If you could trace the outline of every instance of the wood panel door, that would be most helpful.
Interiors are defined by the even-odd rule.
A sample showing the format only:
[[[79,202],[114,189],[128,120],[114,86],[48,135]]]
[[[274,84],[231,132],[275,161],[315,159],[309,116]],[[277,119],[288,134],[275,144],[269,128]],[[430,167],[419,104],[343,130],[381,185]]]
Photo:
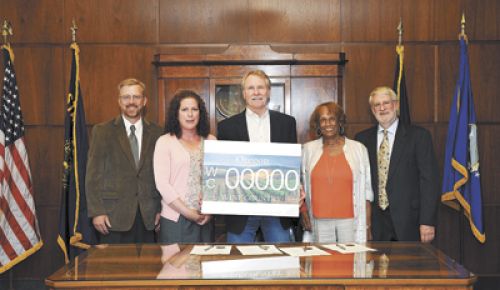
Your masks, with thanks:
[[[316,105],[323,102],[330,101],[342,102],[342,71],[346,62],[344,53],[320,53],[316,54],[288,53],[281,53],[274,51],[269,45],[232,45],[219,54],[160,54],[155,56],[155,65],[157,66],[158,90],[159,123],[164,123],[167,116],[169,103],[177,90],[184,89],[191,89],[198,93],[204,98],[210,117],[211,132],[216,135],[216,126],[218,121],[240,111],[245,107],[241,99],[241,91],[238,87],[244,74],[251,70],[260,69],[270,76],[272,84],[270,108],[297,117],[299,142],[307,142],[309,116]]]

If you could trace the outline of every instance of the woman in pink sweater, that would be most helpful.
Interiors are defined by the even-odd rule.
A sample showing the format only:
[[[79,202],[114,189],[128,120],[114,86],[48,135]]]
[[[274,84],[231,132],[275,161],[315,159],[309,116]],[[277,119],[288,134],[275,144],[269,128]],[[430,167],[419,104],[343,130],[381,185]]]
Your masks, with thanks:
[[[170,104],[165,129],[166,134],[160,137],[156,144],[153,161],[156,186],[162,197],[162,206],[160,224],[160,243],[186,243],[213,242],[213,223],[210,215],[200,214],[202,164],[203,158],[203,140],[208,139],[215,139],[215,137],[209,134],[210,129],[207,111],[203,99],[193,91],[183,90],[176,93]]]

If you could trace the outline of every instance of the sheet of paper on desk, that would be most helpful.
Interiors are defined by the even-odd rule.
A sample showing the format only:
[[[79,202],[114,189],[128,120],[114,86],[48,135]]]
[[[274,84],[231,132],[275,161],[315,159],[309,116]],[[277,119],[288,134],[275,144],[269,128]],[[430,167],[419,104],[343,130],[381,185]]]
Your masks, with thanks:
[[[331,254],[314,246],[299,246],[297,247],[280,247],[279,249],[284,252],[291,256],[299,257],[304,256],[312,256],[325,255],[329,255]]]
[[[364,246],[364,245],[352,243],[339,243],[335,244],[326,244],[321,246],[324,247],[328,249],[336,251],[343,254],[354,253],[372,251],[376,251],[375,249]]]
[[[229,255],[231,250],[232,245],[195,245],[189,254],[194,255]]]
[[[247,245],[243,246],[236,246],[239,251],[240,251],[242,255],[268,255],[279,254],[283,254],[276,246],[272,245]]]
[[[209,261],[202,261],[202,276],[204,279],[209,278],[265,278],[275,277],[300,278],[300,261],[298,257],[282,256],[277,257],[268,257],[244,259]]]

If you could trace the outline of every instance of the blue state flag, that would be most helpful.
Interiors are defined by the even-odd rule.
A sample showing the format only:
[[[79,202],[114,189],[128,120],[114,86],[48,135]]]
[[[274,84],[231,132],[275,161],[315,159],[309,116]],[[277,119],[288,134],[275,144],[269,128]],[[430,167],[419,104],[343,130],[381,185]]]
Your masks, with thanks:
[[[451,109],[446,146],[442,193],[442,202],[456,209],[462,207],[465,215],[469,221],[472,232],[478,241],[484,243],[486,237],[483,222],[478,150],[476,118],[470,79],[470,73],[466,41],[462,36],[460,39],[460,66],[458,79]]]
[[[71,44],[72,58],[69,92],[66,102],[65,125],[64,160],[63,165],[63,190],[61,198],[59,230],[57,242],[64,254],[65,262],[68,263],[75,257],[95,243],[96,237],[94,229],[91,220],[87,214],[87,208],[85,190],[85,182],[88,144],[88,140],[83,99],[80,86],[79,69],[79,45],[75,42]]]

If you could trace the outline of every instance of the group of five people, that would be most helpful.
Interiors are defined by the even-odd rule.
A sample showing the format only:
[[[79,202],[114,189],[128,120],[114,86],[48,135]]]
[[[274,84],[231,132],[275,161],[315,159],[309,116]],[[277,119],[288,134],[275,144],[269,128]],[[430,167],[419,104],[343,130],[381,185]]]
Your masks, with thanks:
[[[346,115],[340,106],[332,101],[318,105],[311,115],[310,128],[317,138],[303,145],[302,156],[302,227],[312,235],[315,242],[364,242],[368,240],[385,241],[416,241],[429,242],[434,239],[439,190],[437,166],[431,137],[428,131],[420,127],[400,123],[397,114],[399,103],[394,91],[387,87],[378,87],[369,95],[369,105],[378,124],[357,134],[354,141],[345,135]],[[214,241],[214,222],[212,216],[201,213],[202,169],[204,140],[216,139],[210,132],[208,113],[203,99],[191,90],[179,90],[170,102],[163,136],[160,128],[142,117],[147,100],[144,83],[134,79],[126,79],[119,84],[118,104],[122,113],[113,120],[94,126],[88,158],[86,184],[88,213],[99,236],[99,243],[136,243],[153,242],[157,230],[160,243],[193,243]],[[267,143],[297,143],[296,120],[290,116],[267,108],[270,100],[271,80],[262,70],[247,72],[241,82],[242,96],[246,104],[244,111],[220,122],[217,128],[217,139]],[[271,243],[294,242],[291,231],[294,221],[286,217],[232,215],[225,217],[227,243],[252,243],[258,240],[258,231],[263,241]]]

